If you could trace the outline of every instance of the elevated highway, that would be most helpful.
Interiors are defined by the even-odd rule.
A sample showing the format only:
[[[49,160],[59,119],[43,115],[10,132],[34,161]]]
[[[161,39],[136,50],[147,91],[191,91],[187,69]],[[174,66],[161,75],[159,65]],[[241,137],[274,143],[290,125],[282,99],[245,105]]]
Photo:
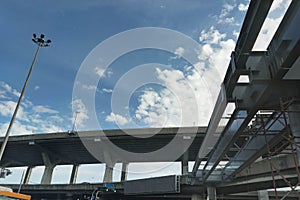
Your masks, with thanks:
[[[177,148],[184,146],[185,141],[191,141],[191,145],[187,148],[188,154],[187,160],[193,161],[205,135],[206,127],[185,127],[183,128],[168,128],[158,129],[160,128],[142,129],[114,130],[100,131],[88,131],[72,133],[68,132],[44,134],[36,134],[20,136],[14,136],[10,137],[5,153],[0,165],[6,167],[33,166],[39,166],[44,165],[43,154],[58,165],[74,164],[91,164],[100,163],[105,160],[104,155],[91,155],[94,153],[85,145],[99,147],[99,153],[103,153],[105,149],[101,149],[112,143],[124,151],[136,153],[144,153],[153,152],[160,149],[168,144],[173,140],[178,139]],[[183,160],[182,153],[175,160],[165,153],[162,157],[135,157],[125,158],[114,155],[117,162],[140,162],[179,161]],[[94,158],[98,156],[101,159]]]

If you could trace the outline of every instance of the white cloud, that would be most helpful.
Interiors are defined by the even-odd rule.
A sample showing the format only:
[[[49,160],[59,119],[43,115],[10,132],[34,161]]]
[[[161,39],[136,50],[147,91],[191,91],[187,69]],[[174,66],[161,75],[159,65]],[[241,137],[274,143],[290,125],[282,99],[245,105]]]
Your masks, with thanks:
[[[211,26],[209,30],[209,31],[204,30],[202,31],[201,32],[199,37],[199,41],[207,44],[217,44],[218,42],[226,37],[226,34],[225,33],[221,34],[214,26]]]
[[[84,124],[89,118],[88,111],[86,107],[82,101],[81,99],[74,99],[72,103],[72,107],[75,112],[74,114],[73,112],[73,117],[72,121],[74,121],[76,115],[76,126],[77,128],[81,128],[85,127],[85,124]]]
[[[273,37],[281,20],[280,18],[275,19],[267,18],[261,30],[261,32],[258,37],[253,48],[253,50],[258,51],[260,50],[265,51],[266,49]]]
[[[136,119],[142,121],[152,127],[163,127],[182,126],[203,125],[207,125],[209,117],[208,116],[211,111],[213,106],[213,102],[211,102],[211,96],[209,90],[203,82],[203,80],[200,75],[195,69],[191,69],[189,75],[185,75],[182,71],[176,70],[163,70],[157,69],[156,71],[158,79],[162,81],[165,88],[160,91],[147,90],[140,96],[139,101],[140,103],[135,113]]]
[[[39,90],[41,88],[39,86],[35,86],[34,89],[35,90]]]
[[[23,98],[22,101],[22,106],[25,108],[30,108],[34,106],[32,102],[25,98]]]
[[[179,58],[183,56],[185,52],[185,49],[183,47],[179,47],[175,50],[174,54],[178,56]]]
[[[220,19],[219,18],[218,23],[223,24],[234,24],[235,20],[234,17],[226,17],[228,18]]]
[[[105,72],[105,69],[97,67],[95,69],[96,74],[100,76],[98,77],[103,77]]]
[[[12,115],[16,105],[16,103],[12,101],[1,101],[0,104],[0,114],[3,116],[10,116]]]
[[[41,124],[41,125],[39,129],[43,131],[44,133],[59,132],[65,131],[67,130],[62,127],[58,125],[56,125],[52,123],[45,123]]]
[[[275,0],[272,5],[268,15],[263,25],[255,43],[253,49],[253,51],[264,51],[266,50],[276,31],[279,26],[279,25],[282,20],[287,9],[291,2],[291,0]]]
[[[174,94],[167,89],[165,89],[159,92],[149,90],[144,92],[139,99],[140,103],[135,113],[136,119],[142,121],[152,127],[163,127],[178,126],[183,123],[181,123],[181,113],[180,104],[176,98]],[[175,73],[177,72],[167,70],[163,73]]]
[[[242,3],[238,5],[238,10],[241,11],[247,11],[249,5],[247,5]]]
[[[230,17],[231,13],[236,6],[235,4],[233,5],[226,3],[223,6],[223,10],[222,8],[221,12],[219,16],[215,16],[217,19],[218,24],[225,24],[234,25],[235,20],[234,17]]]
[[[5,101],[0,101],[0,115],[4,116],[5,117],[10,117],[12,116],[15,109],[17,103],[13,101],[7,101],[3,100]],[[22,105],[20,105],[18,110],[16,118],[17,118],[24,121],[28,121],[29,119],[27,117],[28,113],[23,109]]]
[[[38,105],[39,106],[34,106],[32,110],[35,112],[40,113],[45,113],[56,114],[59,112],[46,106]]]
[[[221,82],[226,71],[230,58],[231,53],[235,46],[234,40],[227,38],[227,34],[218,30],[215,26],[211,26],[208,30],[203,30],[199,36],[199,40],[202,44],[199,49],[198,54],[199,63],[194,63],[196,69],[190,66],[185,66],[185,71],[175,70],[166,70],[156,69],[156,76],[165,88],[159,90],[155,90],[148,88],[144,90],[138,99],[138,104],[133,111],[135,115],[135,119],[152,127],[173,126],[207,125],[211,113],[214,106],[215,99],[219,92]],[[220,23],[234,24],[235,19],[232,15],[232,11],[238,6],[226,3],[223,7],[221,14],[216,17]],[[129,125],[132,121],[126,116],[112,112],[104,118],[106,122],[113,122],[122,125]],[[96,66],[95,71],[100,77],[105,77],[109,76],[110,72]],[[174,52],[177,58],[184,56],[186,50],[182,47],[178,47]],[[112,89],[103,88],[101,92],[112,92]],[[89,118],[86,112],[87,119]]]
[[[0,82],[0,88],[2,91],[2,93],[4,93],[8,95],[12,95],[11,94],[17,97],[21,96],[20,95],[20,94],[17,90],[13,88],[9,85],[8,84],[1,81]]]
[[[237,40],[239,36],[239,32],[235,30],[234,30],[232,34],[233,34],[234,37],[235,35],[236,40]]]
[[[106,117],[105,121],[110,122],[116,123],[116,124],[120,125],[124,125],[128,124],[131,120],[121,115],[113,113],[112,111],[110,114],[111,115],[106,116]]]
[[[287,7],[290,3],[291,2],[288,2],[292,0],[274,0],[270,9],[270,12],[276,11],[275,10],[283,7]]]
[[[61,123],[65,120],[63,118],[57,115],[53,115],[48,118],[52,121],[58,122]]]
[[[55,132],[63,130],[62,126],[63,118],[58,116],[59,112],[53,109],[48,106],[39,105],[35,105],[24,96],[21,103],[11,131],[11,135],[30,134],[37,132]],[[8,125],[10,121],[14,111],[17,103],[16,103],[19,92],[6,83],[0,82],[0,98],[0,117],[3,122],[0,122],[0,134],[4,134],[7,130]]]
[[[226,34],[221,32],[213,26],[208,31],[204,30],[200,34],[199,39],[203,45],[199,49],[198,54],[199,62],[194,64],[195,68],[186,65],[184,72],[179,70],[171,69],[166,69],[162,70],[158,68],[156,70],[156,76],[162,83],[165,88],[161,90],[146,89],[139,97],[139,104],[135,112],[135,118],[138,120],[143,122],[152,127],[184,126],[203,125],[207,125],[210,116],[213,109],[216,98],[219,92],[221,83],[229,62],[231,53],[235,46],[235,42],[231,39],[227,39]]]
[[[26,125],[21,123],[17,120],[16,120],[13,125],[11,131],[10,135],[21,135],[30,134],[34,133],[37,129],[37,127],[30,125]],[[8,121],[7,123],[0,124],[0,135],[3,136],[4,136],[7,130],[9,123]]]
[[[83,89],[96,91],[97,90],[97,86],[93,85],[89,85],[83,84],[81,86]]]
[[[223,78],[227,69],[227,64],[224,63],[229,63],[231,53],[234,49],[235,45],[235,42],[231,39],[226,39],[226,34],[222,33],[220,33],[220,31],[213,27],[212,27],[207,31],[202,31],[200,35],[199,40],[203,42],[205,44],[201,46],[201,47],[198,53],[199,63],[196,64],[197,69],[200,71],[208,68],[211,69],[215,69],[220,73],[215,75],[219,76]],[[201,66],[200,68],[198,67]],[[212,81],[214,80],[213,78]]]
[[[110,70],[112,69],[106,69],[98,67],[96,67],[95,70],[96,74],[100,76],[98,77],[109,77],[114,73]]]
[[[102,91],[106,93],[112,93],[113,91],[114,90],[110,89],[103,88]]]
[[[57,119],[53,119],[52,116],[48,118],[49,117],[45,117],[45,119],[41,119],[40,116],[30,116],[35,118],[29,121],[24,123],[19,120],[15,120],[11,130],[11,135],[21,135],[37,133],[38,132],[42,133],[61,132],[66,130],[61,127],[53,122],[57,122]],[[9,120],[8,122],[0,124],[0,135],[3,136],[6,132],[9,124]]]
[[[221,13],[219,16],[221,18],[223,18],[229,15],[229,13],[237,6],[235,5],[231,5],[227,3],[226,2],[223,6],[223,10],[222,8]]]
[[[5,91],[0,90],[0,99],[2,99],[6,98],[5,93]]]

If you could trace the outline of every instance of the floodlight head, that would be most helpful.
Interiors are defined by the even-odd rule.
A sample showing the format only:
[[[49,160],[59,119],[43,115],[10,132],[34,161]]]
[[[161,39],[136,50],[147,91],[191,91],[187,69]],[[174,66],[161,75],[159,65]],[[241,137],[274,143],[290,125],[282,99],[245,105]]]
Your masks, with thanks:
[[[45,37],[45,35],[44,34],[40,34],[39,38],[34,32],[32,41],[38,45],[40,47],[46,47],[50,45],[51,41],[50,39],[46,40]]]

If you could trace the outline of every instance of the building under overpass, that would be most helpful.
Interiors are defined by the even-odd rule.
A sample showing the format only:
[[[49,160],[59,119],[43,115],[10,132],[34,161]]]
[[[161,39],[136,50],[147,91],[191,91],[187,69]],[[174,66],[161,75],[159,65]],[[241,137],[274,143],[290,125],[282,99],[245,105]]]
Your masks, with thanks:
[[[105,162],[106,166],[104,182],[111,183],[112,168],[117,161],[124,164],[122,179],[114,185],[117,192],[112,194],[101,194],[104,199],[140,199],[145,198],[194,199],[204,199],[207,195],[210,200],[219,199],[300,199],[299,192],[295,189],[300,183],[299,165],[300,113],[300,65],[299,61],[300,47],[300,1],[293,0],[266,51],[251,51],[273,2],[272,0],[251,0],[235,49],[232,53],[230,62],[214,110],[207,128],[196,127],[182,128],[165,128],[158,131],[154,129],[79,132],[74,135],[67,133],[61,133],[11,137],[3,159],[0,164],[4,167],[23,166],[29,166],[24,181],[23,190],[31,194],[37,199],[46,198],[50,199],[83,198],[81,194],[90,194],[95,188],[106,185],[100,184],[74,184],[78,165],[85,163],[92,163]],[[182,162],[182,175],[132,181],[126,181],[126,163],[135,162],[176,161]],[[70,164],[74,165],[69,185],[51,185],[51,177],[54,167],[60,164]],[[46,165],[41,185],[25,185],[33,166]],[[155,152],[173,142],[176,146],[173,154],[158,153],[151,157],[136,157],[131,155]],[[234,104],[234,109],[224,127],[220,127],[220,123],[229,104]],[[187,167],[188,161],[195,161],[192,172],[188,172]],[[114,144],[119,150],[117,154],[109,148],[102,148]],[[240,76],[247,76],[249,82],[239,82]],[[279,192],[280,187],[289,187],[291,191]],[[122,150],[130,152],[130,156],[122,155]],[[271,187],[274,191],[268,191]]]

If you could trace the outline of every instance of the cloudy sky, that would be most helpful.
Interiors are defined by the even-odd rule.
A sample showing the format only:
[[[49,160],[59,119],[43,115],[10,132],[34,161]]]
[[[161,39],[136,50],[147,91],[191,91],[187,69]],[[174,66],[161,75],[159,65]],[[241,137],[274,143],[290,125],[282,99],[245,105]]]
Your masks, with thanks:
[[[0,47],[0,135],[4,135],[10,120],[37,46],[31,41],[32,33],[44,33],[52,42],[51,46],[41,49],[12,131],[12,135],[57,132],[70,130],[76,114],[76,130],[158,127],[163,127],[207,125],[229,61],[231,52],[234,48],[250,0],[183,0],[159,0],[155,1],[139,0],[118,1],[114,0],[68,1],[29,1],[5,0],[0,2],[0,24],[1,28]],[[262,31],[254,48],[256,50],[265,50],[291,0],[275,0]],[[154,37],[156,33],[145,27],[153,27],[163,31],[171,37]],[[198,46],[190,48],[184,40],[192,41]],[[152,40],[155,44],[152,48],[144,44]],[[97,61],[89,59],[91,54],[95,55]],[[136,30],[141,30],[137,36],[133,34]],[[134,48],[136,44],[141,44],[139,49]],[[122,48],[128,48],[130,50],[122,52]],[[113,42],[114,37],[118,39],[118,43]],[[131,38],[122,40],[122,36]],[[102,53],[96,49],[102,47]],[[87,100],[85,94],[91,94]],[[153,48],[160,45],[163,48]],[[116,56],[110,60],[111,55]]]

